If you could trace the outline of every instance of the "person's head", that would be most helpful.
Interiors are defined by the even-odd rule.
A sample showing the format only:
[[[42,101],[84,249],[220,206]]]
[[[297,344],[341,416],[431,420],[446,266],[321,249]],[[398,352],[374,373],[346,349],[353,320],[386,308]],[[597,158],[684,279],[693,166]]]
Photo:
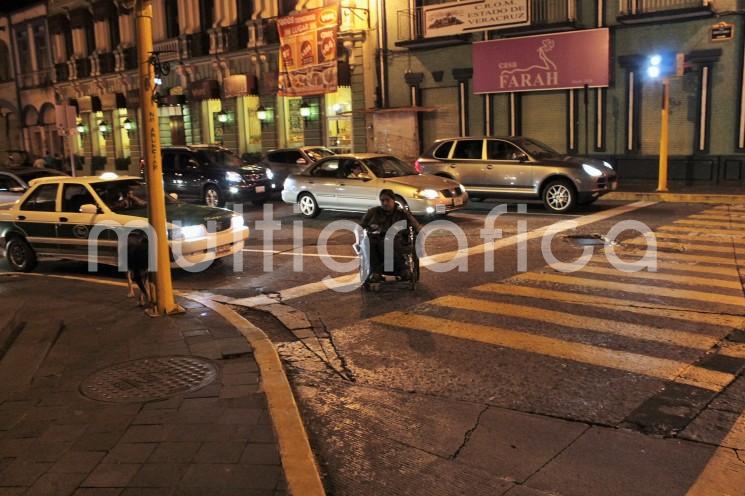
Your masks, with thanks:
[[[384,210],[389,211],[393,210],[396,206],[395,199],[395,194],[392,190],[388,189],[384,189],[379,193],[379,198],[381,205]]]

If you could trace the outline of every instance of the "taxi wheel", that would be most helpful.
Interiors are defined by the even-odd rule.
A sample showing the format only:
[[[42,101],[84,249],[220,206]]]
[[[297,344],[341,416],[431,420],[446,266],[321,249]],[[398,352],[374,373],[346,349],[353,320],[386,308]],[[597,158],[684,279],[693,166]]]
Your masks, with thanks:
[[[219,207],[222,205],[222,201],[219,190],[214,186],[210,185],[205,188],[204,193],[204,202],[206,206],[213,207]]]
[[[314,218],[319,215],[321,210],[318,206],[317,202],[313,196],[309,193],[305,193],[299,197],[298,202],[299,209],[301,214],[306,217],[310,218]]]
[[[6,257],[10,266],[11,266],[14,271],[23,272],[30,272],[37,266],[37,258],[35,253],[31,246],[23,239],[19,237],[13,237],[6,243]]]

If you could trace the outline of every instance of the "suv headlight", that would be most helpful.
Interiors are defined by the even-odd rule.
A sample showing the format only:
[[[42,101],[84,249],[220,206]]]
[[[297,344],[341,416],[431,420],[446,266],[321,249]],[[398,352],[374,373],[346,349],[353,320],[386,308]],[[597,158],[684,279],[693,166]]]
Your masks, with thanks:
[[[582,167],[585,173],[586,173],[592,177],[598,177],[602,175],[602,173],[600,170],[593,166],[588,164],[582,164]]]
[[[226,180],[230,182],[242,182],[243,178],[239,173],[231,171],[227,171],[229,172],[226,172]]]
[[[274,178],[274,174],[272,170],[270,168],[266,168],[266,177],[270,180],[272,180]]]
[[[433,200],[438,198],[439,194],[436,190],[432,189],[424,189],[417,192],[417,196],[421,197],[421,198]]]
[[[614,170],[613,166],[608,162],[607,161],[603,161],[603,165],[607,168],[611,170]]]

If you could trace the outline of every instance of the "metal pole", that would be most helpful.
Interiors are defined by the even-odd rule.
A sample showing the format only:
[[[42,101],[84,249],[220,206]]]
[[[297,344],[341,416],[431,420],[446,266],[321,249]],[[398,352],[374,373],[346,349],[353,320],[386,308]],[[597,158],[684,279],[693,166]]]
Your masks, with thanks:
[[[166,215],[161,160],[160,137],[158,122],[158,109],[153,97],[154,91],[154,66],[149,62],[153,50],[152,21],[153,9],[152,0],[137,0],[135,4],[140,101],[143,120],[143,147],[148,195],[148,214],[150,226],[156,237],[156,269],[155,273],[157,306],[158,315],[178,313],[184,311],[175,303],[171,277],[169,247],[166,228]]]
[[[69,139],[70,159],[71,169],[71,176],[76,178],[76,167],[75,152],[74,141],[77,134],[76,130],[73,128],[67,130],[67,134]]]
[[[667,183],[668,179],[668,157],[669,135],[669,77],[664,77],[662,81],[663,85],[662,105],[661,114],[660,142],[659,157],[659,179],[657,191],[662,192],[668,191]]]

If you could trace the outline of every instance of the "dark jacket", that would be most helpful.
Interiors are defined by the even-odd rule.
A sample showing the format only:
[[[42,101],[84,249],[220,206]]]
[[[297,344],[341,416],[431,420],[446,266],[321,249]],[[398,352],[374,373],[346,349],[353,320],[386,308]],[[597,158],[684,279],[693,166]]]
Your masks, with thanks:
[[[408,210],[404,210],[397,204],[394,210],[387,212],[380,206],[373,207],[367,211],[360,223],[361,227],[370,231],[379,232],[384,235],[393,224],[402,220],[407,221],[409,225],[413,227],[416,233],[420,231],[421,226]]]

